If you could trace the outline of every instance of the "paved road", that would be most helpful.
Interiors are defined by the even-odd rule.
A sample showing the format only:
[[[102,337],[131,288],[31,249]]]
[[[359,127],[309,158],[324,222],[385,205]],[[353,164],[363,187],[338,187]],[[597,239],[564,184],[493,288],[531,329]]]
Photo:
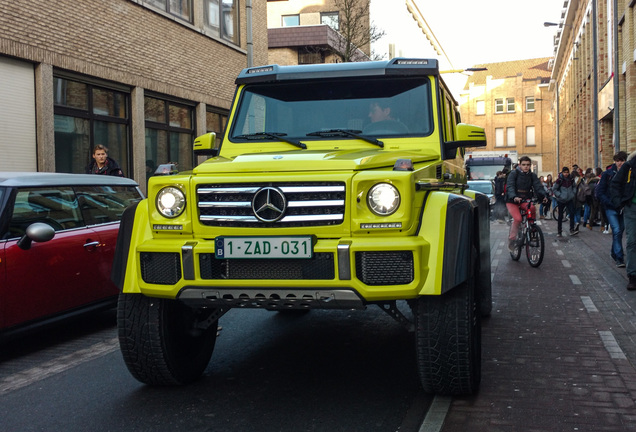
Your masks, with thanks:
[[[636,430],[636,342],[636,293],[625,290],[627,279],[624,269],[617,269],[609,256],[611,235],[601,234],[597,227],[592,231],[582,229],[580,235],[556,240],[556,221],[542,221],[547,244],[545,260],[539,269],[530,268],[523,255],[519,262],[512,261],[507,250],[507,226],[493,223],[491,233],[494,307],[492,316],[483,326],[483,377],[481,391],[476,397],[453,399],[443,427],[443,432],[544,431],[619,431]]]

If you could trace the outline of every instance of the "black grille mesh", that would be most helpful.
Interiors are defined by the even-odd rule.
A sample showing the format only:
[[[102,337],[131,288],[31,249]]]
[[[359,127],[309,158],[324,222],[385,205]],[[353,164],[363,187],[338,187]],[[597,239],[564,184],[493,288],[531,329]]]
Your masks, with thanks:
[[[166,285],[175,285],[181,278],[180,253],[154,253],[142,252],[140,255],[141,271],[142,279],[147,283]]]
[[[334,257],[332,253],[315,253],[312,259],[216,259],[214,254],[201,254],[199,260],[202,279],[272,279],[295,280],[332,280],[335,276]]]
[[[413,255],[411,251],[377,252],[355,252],[356,275],[358,279],[367,285],[377,286],[378,285],[398,285],[407,284],[413,281],[414,277],[414,272]]]

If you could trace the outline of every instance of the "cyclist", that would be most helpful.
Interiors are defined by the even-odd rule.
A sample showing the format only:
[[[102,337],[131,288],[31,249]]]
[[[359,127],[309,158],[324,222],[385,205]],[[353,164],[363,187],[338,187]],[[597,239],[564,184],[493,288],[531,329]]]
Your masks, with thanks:
[[[541,183],[536,174],[531,171],[531,159],[527,156],[522,156],[519,160],[518,166],[509,174],[506,185],[506,204],[508,211],[513,219],[509,234],[509,241],[508,246],[510,251],[513,252],[516,244],[518,232],[522,219],[520,211],[520,206],[530,212],[530,217],[535,220],[536,212],[536,207],[530,202],[523,202],[531,199],[535,194],[544,204],[548,202],[547,192]]]

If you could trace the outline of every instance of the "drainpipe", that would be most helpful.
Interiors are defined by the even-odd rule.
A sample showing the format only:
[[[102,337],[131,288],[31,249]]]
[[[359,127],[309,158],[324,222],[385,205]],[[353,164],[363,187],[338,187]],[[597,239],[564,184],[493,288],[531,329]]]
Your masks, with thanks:
[[[246,17],[247,23],[246,21],[247,33],[247,67],[253,67],[253,47],[252,24],[252,0],[246,0]]]
[[[614,92],[614,108],[613,112],[614,128],[614,137],[615,153],[620,152],[620,141],[619,137],[620,133],[619,124],[620,126],[619,111],[619,71],[618,28],[618,0],[613,0],[613,22],[612,24],[614,28],[613,37],[614,53],[614,80],[613,84]]]
[[[592,0],[592,15],[593,37],[593,122],[594,138],[593,142],[594,158],[594,166],[599,167],[598,156],[599,144],[598,140],[599,136],[598,125],[598,71],[597,26],[597,4],[596,0]]]

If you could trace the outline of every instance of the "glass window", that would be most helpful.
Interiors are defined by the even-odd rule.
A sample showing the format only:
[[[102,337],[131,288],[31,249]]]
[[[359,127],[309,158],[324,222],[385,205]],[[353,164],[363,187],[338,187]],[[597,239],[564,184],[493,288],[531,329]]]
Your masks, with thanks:
[[[116,186],[84,186],[82,187],[75,187],[75,190],[84,220],[87,225],[92,225],[120,221],[124,210],[129,206],[141,200],[140,194],[136,187]]]
[[[515,112],[515,99],[513,98],[507,98],[506,101],[507,112]]]
[[[481,100],[477,100],[479,101],[476,101],[476,115],[485,115],[485,101]]]
[[[322,12],[321,15],[321,24],[325,24],[337,31],[339,30],[339,14],[336,10],[336,12]]]
[[[132,176],[130,169],[129,130],[130,123],[129,114],[129,97],[127,93],[64,78],[54,77],[55,111],[54,121],[55,139],[55,154],[56,172],[73,173],[84,173],[92,160],[92,150],[97,143],[106,146],[109,150],[108,156],[117,162],[126,176]]]
[[[146,2],[158,8],[189,22],[192,22],[192,0],[146,0]]]
[[[299,19],[299,15],[285,15],[283,16],[282,17],[282,25],[283,27],[294,26],[299,26],[300,24]]]
[[[210,111],[206,111],[206,132],[216,132],[216,143],[215,147],[219,147],[223,137],[227,122],[227,114],[221,114],[216,112]]]
[[[498,147],[503,147],[505,143],[504,142],[504,129],[502,128],[495,128],[495,146]]]
[[[533,97],[526,97],[526,111],[535,111],[535,98]]]
[[[515,128],[513,127],[511,127],[506,129],[507,137],[506,136],[507,146],[515,146]]]
[[[59,78],[54,78],[54,103],[55,105],[86,110],[88,109],[88,87],[86,84]]]
[[[319,64],[325,62],[325,58],[324,51],[316,47],[305,47],[299,49],[298,64]]]
[[[377,136],[429,135],[432,131],[432,117],[430,83],[427,79],[415,78],[396,79],[389,82],[372,78],[361,78],[354,81],[346,80],[338,82],[327,80],[305,83],[280,83],[276,86],[255,84],[246,86],[241,96],[242,100],[230,132],[230,139],[234,142],[250,142],[253,137],[244,136],[264,132],[286,134],[287,138],[301,139],[307,141],[324,137],[323,132],[332,129],[350,130]],[[334,138],[350,139],[346,132],[331,134]]]
[[[239,25],[238,0],[204,0],[204,22],[205,26],[210,33],[216,37],[220,37],[237,45],[239,44]]]
[[[536,145],[535,138],[535,126],[527,126],[526,129],[526,145],[529,146],[534,146]]]
[[[504,103],[503,99],[495,99],[495,113],[503,113],[504,111]]]
[[[193,107],[151,97],[145,97],[146,127],[146,165],[154,167],[167,163],[177,163],[180,171],[192,169],[194,160],[192,146],[194,130],[193,123]]]
[[[18,191],[14,204],[12,217],[9,226],[9,238],[20,237],[26,232],[26,228],[33,223],[38,222],[46,223],[58,231],[84,226],[75,194],[71,187],[47,187],[45,188],[23,188]]]

